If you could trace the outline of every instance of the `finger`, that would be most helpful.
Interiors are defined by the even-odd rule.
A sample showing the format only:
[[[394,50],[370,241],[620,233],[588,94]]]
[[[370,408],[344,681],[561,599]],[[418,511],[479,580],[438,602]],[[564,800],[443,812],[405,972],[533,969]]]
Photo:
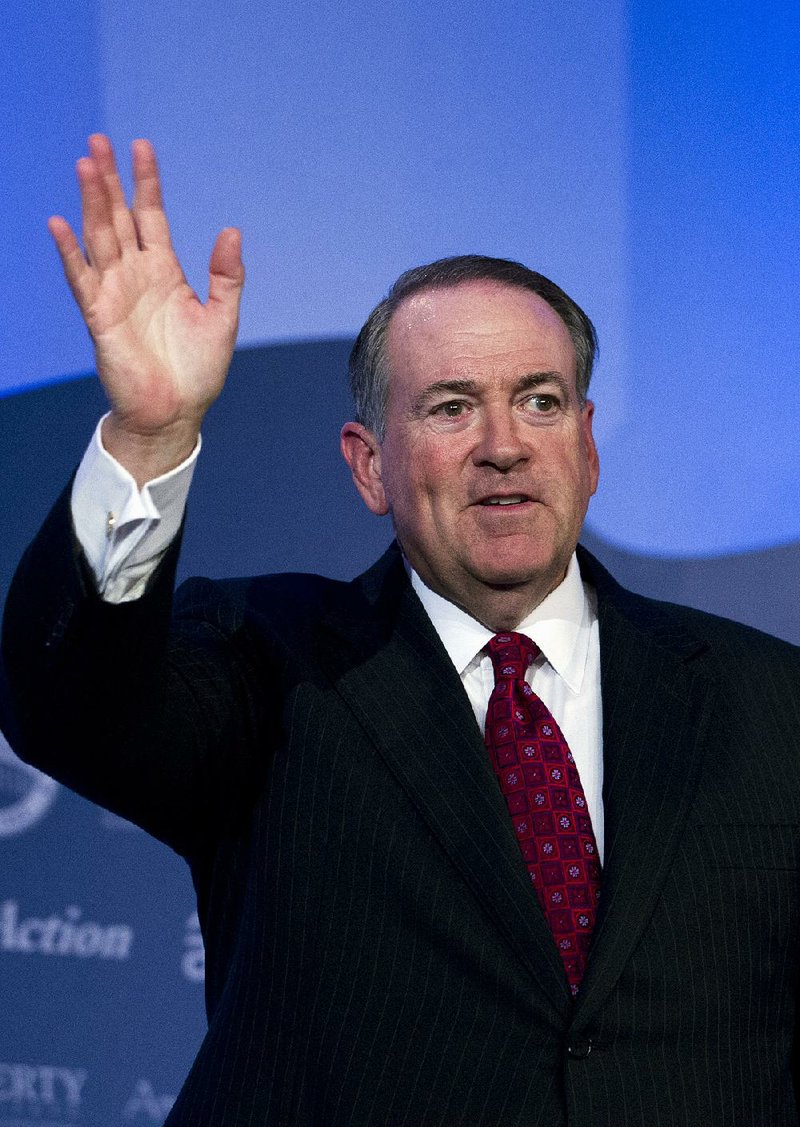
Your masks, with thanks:
[[[171,242],[169,227],[163,207],[159,170],[155,152],[151,143],[147,140],[139,139],[132,142],[132,156],[134,184],[133,214],[141,246],[155,245],[170,248]]]
[[[222,230],[218,236],[212,252],[209,268],[209,285],[208,302],[209,306],[215,306],[235,324],[238,318],[238,312],[244,280],[244,269],[241,253],[241,234],[238,229],[229,227]]]
[[[68,284],[81,310],[86,310],[96,288],[96,278],[94,272],[87,262],[82,249],[68,222],[60,216],[52,216],[48,221],[48,228],[57,248]]]
[[[137,246],[137,235],[133,218],[127,204],[117,168],[113,147],[108,137],[102,134],[94,134],[89,137],[89,152],[104,181],[110,204],[112,224],[121,247]]]
[[[83,221],[83,238],[87,256],[91,264],[102,271],[119,258],[120,244],[112,221],[111,202],[103,176],[92,157],[83,157],[78,160],[76,170],[81,193]]]

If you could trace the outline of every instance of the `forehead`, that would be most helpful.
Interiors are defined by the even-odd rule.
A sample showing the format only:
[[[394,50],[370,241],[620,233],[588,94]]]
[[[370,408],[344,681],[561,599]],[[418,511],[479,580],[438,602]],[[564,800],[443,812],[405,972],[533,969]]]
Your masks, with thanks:
[[[521,288],[490,282],[470,282],[451,287],[420,291],[400,304],[390,322],[387,337],[387,353],[391,386],[396,392],[404,386],[417,388],[422,384],[445,378],[509,376],[515,377],[539,371],[557,371],[574,386],[576,364],[574,346],[565,324],[551,306],[535,293]]]

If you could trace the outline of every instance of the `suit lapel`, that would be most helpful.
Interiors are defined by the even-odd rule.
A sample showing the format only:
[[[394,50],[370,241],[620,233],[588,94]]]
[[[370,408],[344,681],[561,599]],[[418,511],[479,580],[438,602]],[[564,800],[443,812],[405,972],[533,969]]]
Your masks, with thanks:
[[[653,605],[623,590],[600,569],[593,577],[598,588],[601,650],[604,745],[604,805],[606,845],[601,900],[587,971],[576,1008],[576,1021],[588,1021],[615,985],[650,918],[672,862],[674,852],[684,828],[701,766],[715,683],[693,668],[693,660],[708,646],[684,635],[676,635],[673,622],[662,620]]]
[[[352,600],[328,614],[317,656],[340,693],[470,889],[497,924],[513,951],[562,1015],[570,1002],[566,982],[552,936],[530,886],[511,823],[465,691],[437,635],[407,579],[396,549],[350,588]]]
[[[393,548],[377,565],[348,588],[349,596],[328,612],[320,636],[318,660],[462,877],[561,1016],[569,1012],[570,1000],[561,963],[546,922],[532,892],[507,812],[462,684],[406,577],[398,551]],[[602,897],[587,971],[574,1012],[575,1026],[588,1022],[615,985],[652,914],[684,826],[701,764],[714,689],[713,682],[693,668],[693,659],[708,648],[696,639],[676,633],[671,619],[662,620],[654,605],[622,589],[584,552],[580,564],[598,590],[604,726],[604,803],[606,842]]]

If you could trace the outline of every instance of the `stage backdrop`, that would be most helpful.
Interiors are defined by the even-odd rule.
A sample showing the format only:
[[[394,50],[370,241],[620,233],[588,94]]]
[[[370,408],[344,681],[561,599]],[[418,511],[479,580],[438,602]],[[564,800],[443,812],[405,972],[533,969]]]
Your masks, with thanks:
[[[85,332],[72,308],[43,224],[52,210],[76,220],[77,198],[70,171],[87,132],[104,128],[123,149],[133,135],[153,136],[162,157],[176,244],[198,289],[215,229],[230,221],[244,227],[248,277],[241,341],[225,396],[209,416],[189,517],[182,572],[220,575],[295,568],[352,576],[380,552],[392,531],[360,506],[338,454],[338,428],[350,413],[344,374],[350,339],[370,307],[401,268],[448,253],[476,251],[520,258],[563,283],[597,320],[603,350],[595,387],[603,475],[585,540],[623,581],[646,592],[708,608],[800,642],[800,538],[798,410],[798,131],[800,15],[796,3],[611,1],[409,4],[390,10],[376,4],[213,5],[44,0],[36,9],[6,7],[0,44],[0,116],[6,141],[0,342],[0,584],[4,592],[19,554],[77,461],[102,407]],[[203,955],[188,873],[165,848],[20,764],[0,740],[0,982],[0,1127],[159,1127],[203,1033]]]

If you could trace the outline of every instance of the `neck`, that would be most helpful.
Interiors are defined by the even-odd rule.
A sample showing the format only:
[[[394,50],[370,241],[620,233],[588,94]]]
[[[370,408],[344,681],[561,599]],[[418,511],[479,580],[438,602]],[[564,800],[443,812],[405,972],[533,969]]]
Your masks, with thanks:
[[[528,593],[523,594],[507,590],[491,590],[482,594],[482,597],[461,605],[464,610],[483,625],[495,633],[514,630],[543,600],[550,593],[549,589],[533,597]]]

